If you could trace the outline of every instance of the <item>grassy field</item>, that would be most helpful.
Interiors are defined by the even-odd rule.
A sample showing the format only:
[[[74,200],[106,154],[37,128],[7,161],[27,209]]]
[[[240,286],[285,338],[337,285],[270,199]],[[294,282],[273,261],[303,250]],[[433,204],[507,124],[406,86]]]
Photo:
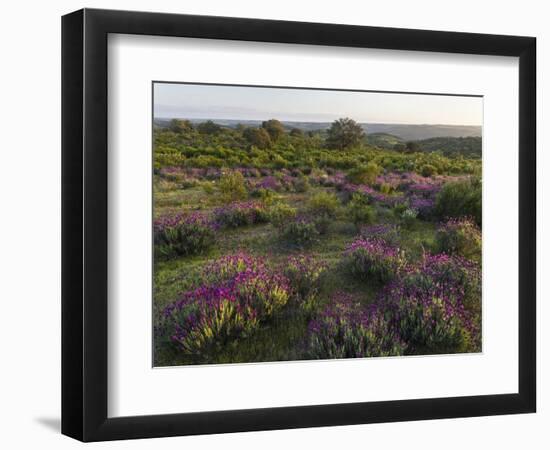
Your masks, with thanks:
[[[326,133],[288,132],[275,122],[261,128],[224,129],[211,122],[195,126],[182,122],[170,129],[155,129],[154,213],[155,245],[154,284],[155,366],[292,360],[468,352],[479,351],[481,344],[481,201],[480,158],[459,155],[453,159],[436,153],[402,153],[370,146],[366,141],[335,150],[326,147],[332,142]]]
[[[375,297],[377,290],[370,284],[356,279],[339,265],[344,250],[357,234],[357,227],[346,219],[343,204],[325,234],[321,235],[313,247],[304,249],[291,245],[281,238],[276,228],[269,223],[244,226],[220,232],[215,246],[204,254],[156,260],[154,269],[154,308],[156,316],[182,292],[193,288],[200,284],[201,271],[208,262],[220,256],[243,250],[253,255],[265,256],[274,263],[280,263],[291,254],[308,254],[327,263],[329,267],[325,275],[319,294],[319,308],[336,292],[348,292],[363,305],[368,305]],[[231,346],[206,359],[187,355],[170,346],[160,346],[155,355],[155,365],[175,365],[204,362],[228,363],[301,359],[296,347],[306,338],[309,317],[305,315],[296,315],[294,311],[286,311],[250,337],[237,341]],[[210,213],[223,204],[217,191],[207,194],[201,186],[180,189],[172,187],[155,188],[155,216],[162,216],[181,211],[199,211]],[[436,225],[432,222],[416,219],[410,226],[400,228],[399,245],[412,262],[421,258],[423,253],[435,248]],[[277,193],[277,200],[292,206],[299,210],[306,211],[310,200],[320,192],[336,192],[334,188],[316,187],[305,193]],[[399,224],[399,220],[387,209],[383,223]],[[156,185],[162,184],[161,180],[157,180]]]

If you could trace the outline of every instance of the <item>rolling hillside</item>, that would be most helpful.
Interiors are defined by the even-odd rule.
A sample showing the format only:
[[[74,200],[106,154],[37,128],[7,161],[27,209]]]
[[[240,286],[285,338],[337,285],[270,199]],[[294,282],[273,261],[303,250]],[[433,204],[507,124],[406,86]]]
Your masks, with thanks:
[[[418,124],[411,125],[407,124],[365,123],[360,123],[368,135],[385,135],[391,135],[403,141],[412,141],[428,139],[438,137],[481,137],[481,126],[440,125]],[[327,130],[330,126],[332,122],[306,122],[282,121],[283,125],[288,129],[296,128],[306,131]],[[210,119],[214,122],[225,127],[233,128],[240,124],[247,126],[260,126],[262,121],[256,120]],[[155,118],[154,123],[160,127],[166,127],[172,118]],[[189,119],[193,123],[200,123],[209,119]]]

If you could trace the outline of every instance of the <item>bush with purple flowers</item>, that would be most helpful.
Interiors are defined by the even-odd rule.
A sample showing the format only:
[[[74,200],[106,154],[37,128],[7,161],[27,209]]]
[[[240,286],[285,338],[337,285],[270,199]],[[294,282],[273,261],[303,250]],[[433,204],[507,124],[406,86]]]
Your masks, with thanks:
[[[254,184],[253,189],[253,193],[265,190],[276,192],[281,191],[283,187],[281,181],[274,176],[269,175],[265,177]]]
[[[178,301],[165,309],[163,314],[165,331],[174,345],[180,350],[190,355],[198,355],[222,348],[234,339],[248,335],[259,326],[258,318],[254,309],[238,301],[234,291],[231,287],[207,286],[190,292],[184,293]]]
[[[401,339],[391,328],[383,315],[376,311],[363,307],[348,294],[337,293],[323,311],[309,323],[306,347],[306,355],[310,358],[319,359],[352,358],[390,356],[398,356],[404,353],[406,345]]]
[[[404,143],[397,136],[372,132],[351,146],[330,145],[325,126],[312,123],[282,123],[273,118],[261,124],[243,120],[168,120],[156,117],[153,132],[154,265],[153,270],[154,366],[215,363],[214,364],[475,352],[481,350],[481,139],[444,138]],[[277,124],[277,134],[267,134],[265,124]],[[256,139],[261,133],[269,145]]]
[[[320,234],[316,222],[307,217],[300,216],[283,224],[281,228],[281,234],[284,240],[286,240],[291,245],[302,248],[311,246],[313,244],[317,241]]]
[[[460,218],[458,219],[450,219],[446,222],[440,225],[437,231],[436,236],[437,245],[439,251],[444,253],[461,255],[465,257],[479,261],[481,257],[481,232],[475,223],[473,219],[467,218]]]
[[[293,297],[300,307],[306,311],[310,311],[315,305],[323,274],[327,271],[327,264],[317,260],[309,255],[303,254],[299,254],[290,257],[285,261],[284,272],[292,287]]]
[[[188,215],[180,214],[172,216],[166,216],[155,220],[153,227],[154,233],[155,255],[163,257],[169,257],[177,255],[189,255],[203,253],[209,249],[214,243],[216,227],[211,223],[208,217],[200,213],[193,213]]]
[[[481,319],[480,313],[481,301],[481,277],[479,267],[467,260],[446,255],[429,255],[418,265],[410,269],[381,293],[377,306],[381,309],[391,325],[407,344],[407,354],[424,354],[470,352],[480,351],[481,347],[480,339]]]
[[[389,246],[397,247],[399,243],[400,239],[400,230],[398,226],[393,224],[378,224],[361,228],[360,233],[360,237],[367,239],[379,239],[385,241]]]
[[[183,293],[177,301],[167,306],[162,313],[163,323],[163,332],[178,349],[190,355],[198,355],[207,356],[208,352],[218,350],[236,339],[247,336],[284,307],[290,298],[291,289],[287,278],[280,272],[267,267],[263,260],[254,258],[244,253],[223,257],[206,267],[202,278],[211,282],[193,290]]]
[[[266,209],[262,203],[254,201],[249,201],[245,202],[234,202],[222,207],[218,208],[214,211],[214,217],[217,224],[222,227],[233,228],[260,223],[264,223],[268,221],[268,214]]]
[[[383,284],[389,282],[397,276],[405,264],[405,260],[403,252],[398,248],[390,245],[381,239],[360,237],[351,243],[345,250],[344,255],[343,264],[352,275],[363,280],[371,282],[375,284]]]

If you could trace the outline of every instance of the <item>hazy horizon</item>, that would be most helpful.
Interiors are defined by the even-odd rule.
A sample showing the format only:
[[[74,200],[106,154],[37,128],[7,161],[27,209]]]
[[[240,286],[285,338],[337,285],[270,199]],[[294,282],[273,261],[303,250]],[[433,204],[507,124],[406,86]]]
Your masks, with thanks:
[[[154,102],[153,113],[155,119],[167,119],[176,118],[198,120],[240,120],[261,121],[275,118],[282,121],[297,122],[329,122],[342,117],[349,117],[361,123],[411,125],[482,126],[483,112],[483,97],[477,97],[425,94],[408,94],[381,92],[347,91],[219,85],[208,85],[155,82],[154,87]]]

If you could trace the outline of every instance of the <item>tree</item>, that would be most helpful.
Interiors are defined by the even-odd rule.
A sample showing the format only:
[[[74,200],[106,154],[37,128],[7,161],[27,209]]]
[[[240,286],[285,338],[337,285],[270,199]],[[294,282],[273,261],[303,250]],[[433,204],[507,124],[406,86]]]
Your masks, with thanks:
[[[262,122],[262,128],[266,130],[270,137],[273,142],[277,141],[285,132],[283,124],[279,121],[275,119],[270,119],[270,120]]]
[[[393,147],[394,150],[400,152],[405,152],[406,148],[405,144],[403,143],[396,143]]]
[[[420,151],[420,148],[418,143],[414,141],[410,141],[406,143],[406,150],[408,153],[412,153]]]
[[[365,133],[362,127],[355,121],[349,118],[342,118],[333,122],[328,131],[328,136],[326,142],[328,147],[343,149],[358,145],[365,136]]]
[[[170,130],[176,133],[180,133],[185,131],[189,131],[193,129],[193,126],[189,120],[172,119],[170,122],[169,127]]]
[[[246,128],[243,133],[243,135],[250,144],[255,146],[260,149],[265,149],[271,147],[272,142],[269,133],[263,128]]]
[[[222,128],[221,127],[221,126],[215,123],[211,120],[208,120],[208,121],[200,123],[197,127],[198,131],[203,134],[216,134],[220,132]]]
[[[295,137],[303,137],[304,135],[303,131],[301,129],[297,128],[293,128],[290,132],[290,136]]]

